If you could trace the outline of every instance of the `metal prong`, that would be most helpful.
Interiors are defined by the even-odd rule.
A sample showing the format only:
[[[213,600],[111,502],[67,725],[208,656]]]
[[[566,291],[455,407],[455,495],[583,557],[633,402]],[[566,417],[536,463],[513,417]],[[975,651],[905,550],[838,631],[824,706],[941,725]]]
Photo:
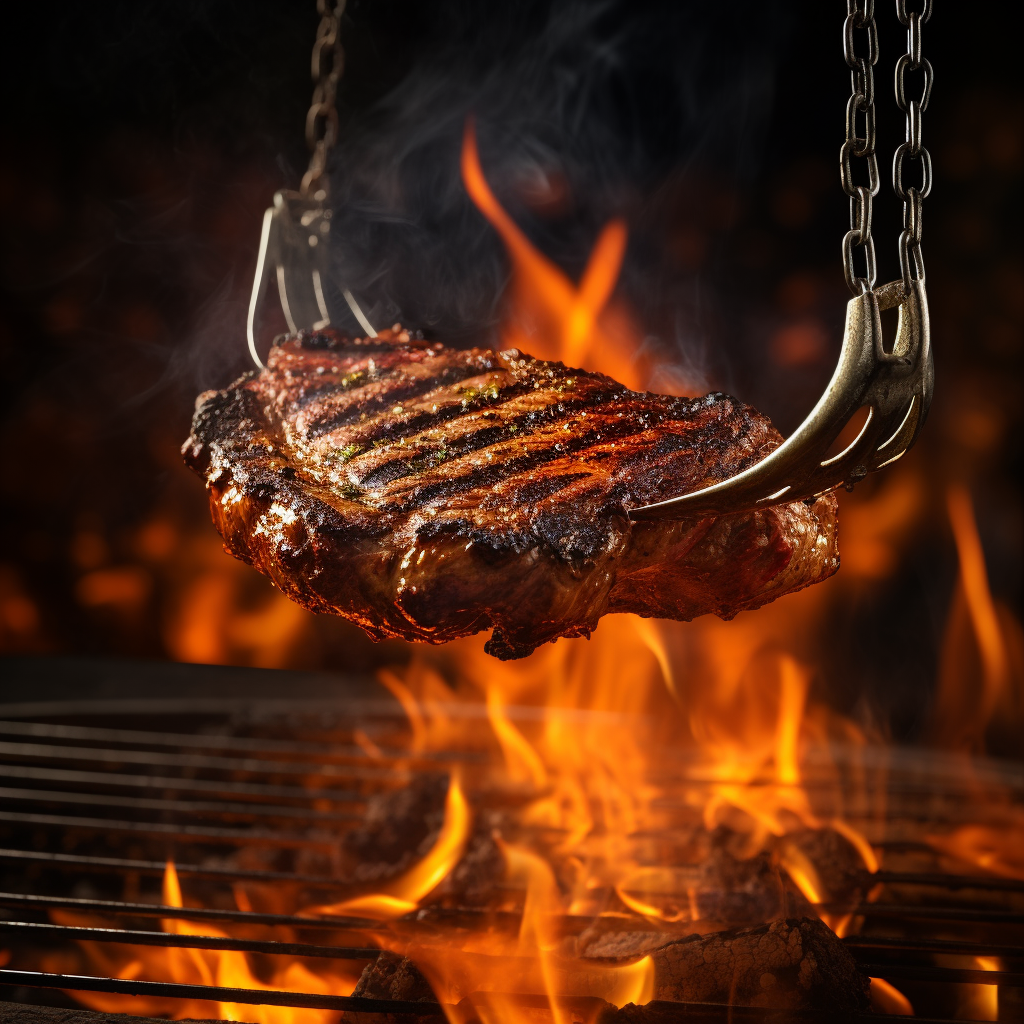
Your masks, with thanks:
[[[378,337],[377,333],[368,320],[349,289],[345,288],[343,291],[343,295],[350,309],[360,324],[367,333],[369,337]]]
[[[826,390],[807,418],[784,443],[756,464],[725,481],[661,502],[629,511],[632,520],[677,519],[732,512],[814,498],[845,484],[848,488],[868,474],[895,460],[911,447],[923,423],[932,395],[933,373],[927,298],[923,281],[914,281],[908,293],[900,280],[874,291],[867,291],[849,301],[843,346],[836,370]],[[837,456],[829,456],[831,447],[858,410],[866,406],[871,412],[856,439]],[[878,309],[899,305],[899,322],[893,351],[884,352]]]
[[[247,320],[247,335],[250,354],[258,367],[263,370],[264,365],[258,353],[256,343],[256,320],[265,297],[267,282],[267,272],[268,254],[275,211],[273,207],[266,209],[263,220],[257,261]]]

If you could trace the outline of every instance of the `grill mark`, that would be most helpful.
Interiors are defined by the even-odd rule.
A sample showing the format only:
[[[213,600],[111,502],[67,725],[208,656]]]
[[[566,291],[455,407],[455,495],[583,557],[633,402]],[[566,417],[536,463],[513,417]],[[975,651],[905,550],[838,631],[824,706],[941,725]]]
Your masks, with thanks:
[[[379,413],[391,406],[414,400],[442,387],[450,386],[468,378],[487,372],[474,367],[460,366],[445,371],[439,376],[394,382],[394,386],[375,395],[370,396],[360,395],[360,388],[345,393],[350,399],[341,408],[326,412],[321,417],[312,420],[305,431],[307,440],[316,439],[359,420],[365,414],[375,411]],[[381,417],[380,435],[386,434],[396,426],[394,420]],[[371,383],[376,384],[380,380],[374,379]]]
[[[532,382],[518,381],[499,389],[497,399],[483,394],[474,398],[451,402],[435,411],[425,410],[412,413],[399,420],[387,415],[378,415],[362,425],[362,429],[351,437],[352,442],[368,448],[386,442],[398,442],[410,439],[462,417],[469,417],[482,411],[492,410],[497,412],[512,399],[536,392]],[[587,399],[573,400],[576,408],[588,408],[590,403]],[[521,420],[525,421],[526,413],[514,418],[517,423]],[[544,410],[535,410],[529,415],[536,415]],[[351,423],[358,417],[352,416]]]
[[[581,411],[588,412],[601,422],[573,435],[573,450],[579,452],[588,447],[597,447],[606,440],[619,440],[665,424],[657,409],[628,410],[632,415],[619,419],[616,414],[621,411],[613,403],[595,407],[589,397],[552,404],[509,419],[498,425],[485,421],[476,429],[459,437],[444,440],[442,444],[411,456],[402,453],[368,471],[359,484],[368,489],[382,487],[409,476],[429,472],[494,444],[525,440],[543,430],[551,430]],[[686,436],[670,435],[661,438],[652,449],[642,451],[643,459],[698,446],[709,429],[720,422],[720,416],[704,425],[687,420],[689,429]],[[632,461],[626,452],[617,464],[624,468]],[[644,422],[639,416],[646,411],[655,422]],[[565,441],[560,454],[568,450],[569,442]],[[604,396],[614,401],[615,394]]]
[[[619,452],[603,451],[602,460],[615,456],[612,471],[623,471],[638,458],[646,459],[682,448],[699,447],[703,436],[721,425],[722,418],[746,411],[729,400],[726,410],[717,403],[718,396],[649,402],[609,380],[559,368],[553,376],[543,372],[523,379],[519,373],[493,397],[484,392],[467,401],[452,402],[436,412],[422,412],[397,422],[393,417],[381,414],[387,406],[410,400],[472,376],[501,371],[505,368],[488,360],[489,366],[450,363],[439,372],[369,396],[360,395],[361,387],[352,388],[345,406],[311,425],[304,433],[312,440],[365,415],[368,405],[379,410],[362,435],[363,445],[402,440],[465,417],[467,431],[409,459],[404,452],[369,470],[360,480],[361,488],[378,491],[399,480],[422,473],[429,474],[438,467],[495,444],[529,438],[541,431],[552,431],[582,411],[593,414],[598,423],[584,433],[577,432],[565,441],[552,437],[552,445],[502,459],[493,465],[481,466],[458,477],[426,482],[406,493],[405,501],[385,501],[380,510],[401,514],[435,498],[455,495],[501,481],[522,500],[530,500],[527,480],[518,488],[514,478],[556,460],[637,435],[672,421],[687,423],[687,438],[663,438],[655,447]],[[581,384],[574,397],[558,396],[544,407],[527,410],[497,425],[472,415],[487,407],[496,411],[516,398],[536,391],[538,381],[546,392],[557,388],[564,380],[574,378]],[[398,360],[387,368],[383,384],[409,364]],[[318,389],[303,406],[326,391],[337,392],[335,380]],[[706,419],[701,414],[717,406],[716,414],[703,424],[692,422]],[[392,347],[377,347],[378,351],[395,355]],[[359,347],[358,356],[369,357],[369,350]],[[380,376],[371,383],[381,384]]]
[[[519,488],[517,496],[522,502],[528,504],[535,503],[564,489],[577,481],[589,478],[591,474],[577,472],[553,476],[540,480],[530,480],[523,486]]]
[[[362,387],[384,384],[403,373],[411,366],[433,369],[428,359],[413,362],[396,359],[374,367],[372,374],[368,367],[369,360],[360,358],[350,367],[335,366],[325,371],[323,383],[288,399],[293,414],[301,411],[317,399],[335,392],[339,394],[356,394]],[[473,369],[465,360],[459,361],[435,357],[432,361],[438,366],[431,378],[441,382],[455,382],[464,378],[467,369],[473,374]],[[309,374],[296,373],[289,367],[293,375],[308,380]],[[475,373],[494,372],[490,369],[477,369]],[[285,378],[286,391],[290,382]],[[409,380],[418,379],[410,374]]]
[[[435,469],[439,465],[451,462],[497,443],[527,439],[544,429],[550,429],[570,419],[581,410],[599,415],[602,407],[595,409],[588,397],[569,401],[563,401],[505,419],[500,425],[487,421],[471,421],[475,428],[459,436],[445,439],[441,444],[420,452],[411,458],[404,454],[399,454],[393,459],[374,467],[362,479],[364,486],[371,487],[379,485],[385,485],[416,473]],[[441,411],[427,419],[431,426],[437,426]],[[425,460],[437,460],[427,466]],[[457,417],[446,417],[448,422]],[[640,427],[646,430],[650,424]]]
[[[478,447],[485,447],[504,439],[508,436],[504,427],[500,425],[490,425],[472,434],[472,440],[480,439],[478,445],[471,446],[459,445],[465,450],[455,451],[456,446],[445,445],[433,451],[422,452],[410,458],[397,458],[377,466],[359,479],[359,485],[368,490],[378,489],[405,477],[432,471],[439,466],[469,454]]]
[[[513,399],[537,392],[532,381],[517,381],[499,390],[497,399],[483,396],[459,403],[452,403],[435,412],[427,411],[416,413],[397,423],[384,416],[372,421],[360,435],[359,443],[370,445],[384,441],[410,440],[420,434],[462,417],[489,410],[500,414]],[[520,436],[529,436],[536,428],[555,422],[555,416],[550,411],[557,408],[559,415],[576,413],[581,411],[598,412],[614,401],[621,392],[611,389],[599,389],[577,397],[560,399],[542,407],[507,417],[504,422],[524,431]],[[445,440],[450,447],[457,442],[455,438]]]
[[[593,446],[595,431],[569,439],[557,450],[553,444],[545,448],[514,456],[490,465],[479,467],[464,475],[421,485],[413,489],[403,501],[385,501],[378,507],[389,513],[400,514],[413,511],[438,498],[450,498],[491,484],[498,480],[510,480],[515,476],[535,471],[543,466],[568,456],[578,455]],[[640,425],[624,420],[621,424],[623,428],[636,426],[636,430],[622,429],[613,433],[605,426],[600,440],[603,445],[610,439],[621,440],[649,430],[649,425]]]

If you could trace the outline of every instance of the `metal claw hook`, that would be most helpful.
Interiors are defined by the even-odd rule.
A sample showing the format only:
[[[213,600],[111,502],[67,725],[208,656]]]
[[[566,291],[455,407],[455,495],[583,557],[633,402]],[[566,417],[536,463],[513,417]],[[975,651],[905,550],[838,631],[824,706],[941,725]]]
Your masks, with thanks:
[[[280,191],[275,194],[273,204],[264,214],[259,251],[247,319],[247,332],[249,351],[256,365],[262,369],[264,365],[256,347],[259,315],[265,301],[271,275],[275,277],[282,310],[290,332],[294,334],[303,329],[320,330],[338,319],[340,310],[332,310],[327,259],[327,247],[332,211],[324,207],[322,192],[311,197],[290,191]],[[340,292],[349,310],[369,337],[377,337],[376,332],[349,289],[343,287]]]
[[[875,290],[868,290],[848,301],[844,340],[837,368],[826,390],[807,418],[782,445],[761,461],[727,480],[662,502],[630,510],[629,517],[636,520],[677,519],[732,512],[814,498],[844,485],[850,488],[868,474],[896,461],[913,445],[927,414],[933,391],[933,367],[928,306],[924,280],[912,281],[908,292],[900,279]],[[869,414],[857,438],[838,454],[830,456],[828,452],[853,416],[866,406]],[[879,313],[898,305],[900,312],[893,351],[885,352]]]

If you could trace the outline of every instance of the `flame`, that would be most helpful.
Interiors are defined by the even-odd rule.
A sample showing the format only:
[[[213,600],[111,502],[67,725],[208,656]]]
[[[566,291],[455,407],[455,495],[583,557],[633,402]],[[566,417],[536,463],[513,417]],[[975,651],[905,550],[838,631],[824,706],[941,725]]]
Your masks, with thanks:
[[[971,499],[963,486],[951,486],[947,493],[947,506],[960,564],[958,591],[951,618],[965,611],[980,657],[980,693],[973,687],[969,690],[962,685],[962,672],[946,672],[940,681],[936,715],[939,740],[945,746],[977,752],[983,748],[985,730],[1011,686],[1010,664],[1005,636],[989,585],[985,561]],[[957,663],[957,654],[948,650],[947,655],[951,666]]]
[[[503,324],[503,343],[509,348],[520,348],[541,359],[560,360],[571,366],[602,369],[633,390],[643,390],[647,371],[635,359],[639,336],[620,307],[617,316],[603,315],[612,297],[626,249],[627,230],[623,220],[611,220],[599,234],[578,286],[574,286],[563,271],[538,251],[499,203],[486,180],[479,156],[473,119],[466,122],[461,160],[463,181],[472,201],[501,235],[513,264],[510,313]]]
[[[945,835],[928,835],[925,840],[934,848],[998,876],[1024,880],[1024,812],[1019,808],[1007,808],[1008,818],[998,827],[979,824],[970,824],[962,826]]]
[[[472,826],[471,813],[457,774],[453,774],[450,779],[446,802],[444,821],[435,844],[425,858],[403,875],[391,882],[379,892],[316,908],[315,913],[345,916],[359,916],[383,920],[397,918],[417,909],[420,902],[447,876],[462,857]]]
[[[969,989],[966,1001],[970,1006],[963,1007],[974,1019],[994,1021],[999,1019],[999,987],[995,985],[980,985],[965,986]],[[1000,971],[1002,967],[1000,959],[995,957],[977,956],[974,960],[976,969],[984,971]]]
[[[526,882],[526,897],[519,934],[519,955],[538,957],[544,984],[544,992],[548,996],[555,1024],[568,1024],[569,1019],[558,1006],[558,997],[566,993],[560,990],[558,974],[564,969],[564,959],[556,956],[565,907],[551,867],[546,860],[528,849],[511,844],[503,844],[510,880]],[[620,1007],[628,1003],[642,1004],[650,1001],[654,994],[654,962],[648,955],[629,965],[610,967],[576,964],[576,970],[585,976],[584,990],[573,993],[597,996]]]
[[[269,980],[263,980],[252,970],[247,954],[238,951],[149,947],[120,947],[113,952],[99,943],[84,941],[78,943],[94,971],[111,977],[224,987],[347,995],[353,990],[361,965],[332,963],[329,972],[316,973],[298,960],[275,968]],[[216,1001],[172,999],[74,991],[67,993],[86,1006],[104,1012],[167,1016],[172,1019],[213,1018],[257,1024],[332,1024],[338,1015],[333,1011],[229,1003]],[[215,927],[172,918],[161,919],[161,929],[168,934],[228,937],[227,933]],[[174,863],[168,859],[163,878],[163,900],[167,907],[185,907],[181,886]],[[59,923],[104,927],[103,922],[57,910],[50,915]],[[56,971],[66,967],[57,953],[44,959],[46,969]]]
[[[970,496],[964,487],[955,485],[947,490],[947,508],[960,563],[959,581],[948,623],[934,719],[936,742],[964,757],[984,751],[986,732],[1001,717],[1018,727],[1024,686],[1018,658],[1011,658],[1012,644],[1019,645],[1020,625],[1007,614],[1001,614],[991,592],[980,538]],[[1000,821],[996,825],[976,820],[944,834],[924,837],[933,848],[994,874],[1024,880],[1024,813],[1012,796],[1000,786],[979,780],[975,785],[975,807]]]
[[[870,978],[870,991],[872,1003],[872,1008],[886,1014],[913,1016],[914,1012],[912,1005],[907,997],[888,981],[880,978]]]

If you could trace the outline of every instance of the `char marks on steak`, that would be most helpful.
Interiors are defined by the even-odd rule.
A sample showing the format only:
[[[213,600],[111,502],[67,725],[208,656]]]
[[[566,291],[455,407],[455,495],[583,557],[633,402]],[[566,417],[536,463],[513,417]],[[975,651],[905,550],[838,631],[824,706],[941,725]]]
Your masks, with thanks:
[[[265,371],[247,374],[229,388],[199,396],[191,434],[183,449],[187,463],[207,481],[213,517],[228,551],[268,575],[284,592],[310,610],[338,614],[358,623],[370,636],[440,643],[491,628],[487,651],[501,658],[521,657],[558,636],[588,636],[604,613],[618,612],[685,620],[710,612],[727,617],[826,578],[838,568],[835,497],[678,522],[630,522],[626,511],[719,481],[758,461],[779,444],[782,438],[757,411],[719,393],[692,400],[631,391],[606,376],[535,359],[518,351],[458,350],[413,339],[397,329],[372,339],[349,339],[330,330],[290,337],[273,347]]]

